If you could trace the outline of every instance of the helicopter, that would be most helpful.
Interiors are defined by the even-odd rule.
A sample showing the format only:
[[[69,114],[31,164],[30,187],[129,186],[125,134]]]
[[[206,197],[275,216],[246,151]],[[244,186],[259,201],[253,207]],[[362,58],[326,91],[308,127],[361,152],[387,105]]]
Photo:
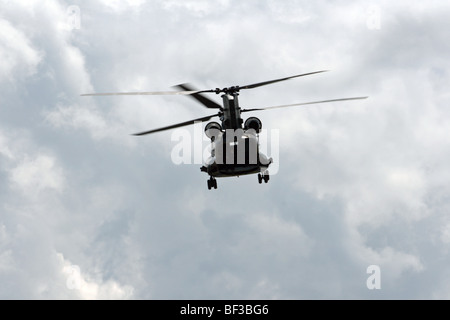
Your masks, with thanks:
[[[217,182],[216,178],[229,177],[253,174],[257,174],[259,183],[268,183],[270,177],[268,169],[273,160],[259,151],[259,134],[262,128],[262,121],[256,117],[249,117],[244,121],[241,116],[242,113],[314,104],[353,100],[359,100],[368,98],[367,96],[335,99],[300,103],[260,108],[240,109],[238,97],[241,90],[252,89],[295,78],[326,72],[329,70],[323,70],[240,86],[234,86],[205,90],[197,90],[192,85],[185,83],[174,86],[176,91],[142,92],[122,92],[81,94],[81,96],[142,95],[186,95],[191,97],[208,109],[217,109],[217,113],[180,123],[133,134],[137,136],[141,136],[190,125],[201,122],[205,122],[215,117],[219,118],[220,122],[210,122],[204,127],[205,134],[211,141],[211,155],[200,169],[210,176],[207,182],[208,189],[217,189]],[[205,96],[204,93],[222,94],[222,105]]]

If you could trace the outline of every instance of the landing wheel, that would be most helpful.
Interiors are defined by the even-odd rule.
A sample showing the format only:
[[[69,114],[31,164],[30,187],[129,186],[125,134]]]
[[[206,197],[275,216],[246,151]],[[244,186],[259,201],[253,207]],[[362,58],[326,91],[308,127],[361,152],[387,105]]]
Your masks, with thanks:
[[[262,182],[263,181],[268,184],[269,178],[270,180],[269,173],[266,169],[264,172],[258,174],[258,181],[260,185]]]
[[[217,189],[217,182],[215,178],[211,177],[209,178],[211,179],[207,180],[208,191],[209,190],[213,189],[211,188]]]

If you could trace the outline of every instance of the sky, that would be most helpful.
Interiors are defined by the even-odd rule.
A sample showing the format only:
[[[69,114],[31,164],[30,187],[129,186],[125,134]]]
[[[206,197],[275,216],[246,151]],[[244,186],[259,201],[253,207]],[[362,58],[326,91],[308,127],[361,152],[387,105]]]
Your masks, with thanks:
[[[341,1],[207,0],[46,1],[0,1],[0,299],[450,299],[450,123],[449,5],[447,1]],[[140,96],[82,97],[83,92],[166,91],[183,82],[204,89],[247,84],[321,70],[331,71],[245,91],[239,95],[241,108],[256,108],[329,99],[364,96],[369,99],[253,112],[249,115],[261,118],[264,130],[260,137],[262,149],[275,160],[269,184],[258,184],[256,175],[218,179],[218,190],[207,190],[206,176],[192,154],[192,163],[180,164],[173,160],[180,133],[192,135],[192,152],[197,142],[203,150],[209,144],[193,126],[141,137],[130,134],[210,115],[210,111],[186,96]],[[220,95],[208,97],[221,104]]]

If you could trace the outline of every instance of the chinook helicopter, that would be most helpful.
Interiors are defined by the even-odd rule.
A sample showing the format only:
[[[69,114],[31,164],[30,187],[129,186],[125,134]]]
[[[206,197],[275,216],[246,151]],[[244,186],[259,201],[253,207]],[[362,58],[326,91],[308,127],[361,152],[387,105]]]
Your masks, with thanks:
[[[205,90],[197,90],[189,84],[181,84],[173,87],[178,91],[148,92],[127,92],[82,94],[82,96],[140,95],[188,95],[207,108],[219,110],[215,114],[160,128],[132,134],[136,136],[141,136],[207,121],[214,117],[219,117],[221,123],[215,122],[209,122],[205,128],[205,134],[211,141],[211,155],[200,169],[209,175],[207,182],[208,189],[217,189],[217,183],[216,178],[238,176],[252,174],[258,174],[258,183],[268,182],[270,177],[268,169],[273,160],[259,151],[259,134],[262,128],[262,121],[256,117],[250,117],[243,121],[241,113],[297,106],[342,101],[366,99],[368,97],[355,97],[299,103],[261,108],[245,109],[240,109],[238,98],[240,91],[259,87],[299,77],[321,73],[329,70],[322,70],[313,72],[241,86],[235,86]],[[202,94],[209,93],[222,94],[222,106]]]

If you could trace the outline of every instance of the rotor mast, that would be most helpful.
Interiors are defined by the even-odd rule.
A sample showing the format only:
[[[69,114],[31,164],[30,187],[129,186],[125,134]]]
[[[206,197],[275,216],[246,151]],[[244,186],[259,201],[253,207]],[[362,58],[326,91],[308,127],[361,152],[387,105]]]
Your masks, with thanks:
[[[239,106],[238,95],[240,94],[236,91],[231,91],[222,94],[223,104],[223,116],[221,116],[222,124],[223,129],[242,129],[243,120],[241,117],[241,109]]]

